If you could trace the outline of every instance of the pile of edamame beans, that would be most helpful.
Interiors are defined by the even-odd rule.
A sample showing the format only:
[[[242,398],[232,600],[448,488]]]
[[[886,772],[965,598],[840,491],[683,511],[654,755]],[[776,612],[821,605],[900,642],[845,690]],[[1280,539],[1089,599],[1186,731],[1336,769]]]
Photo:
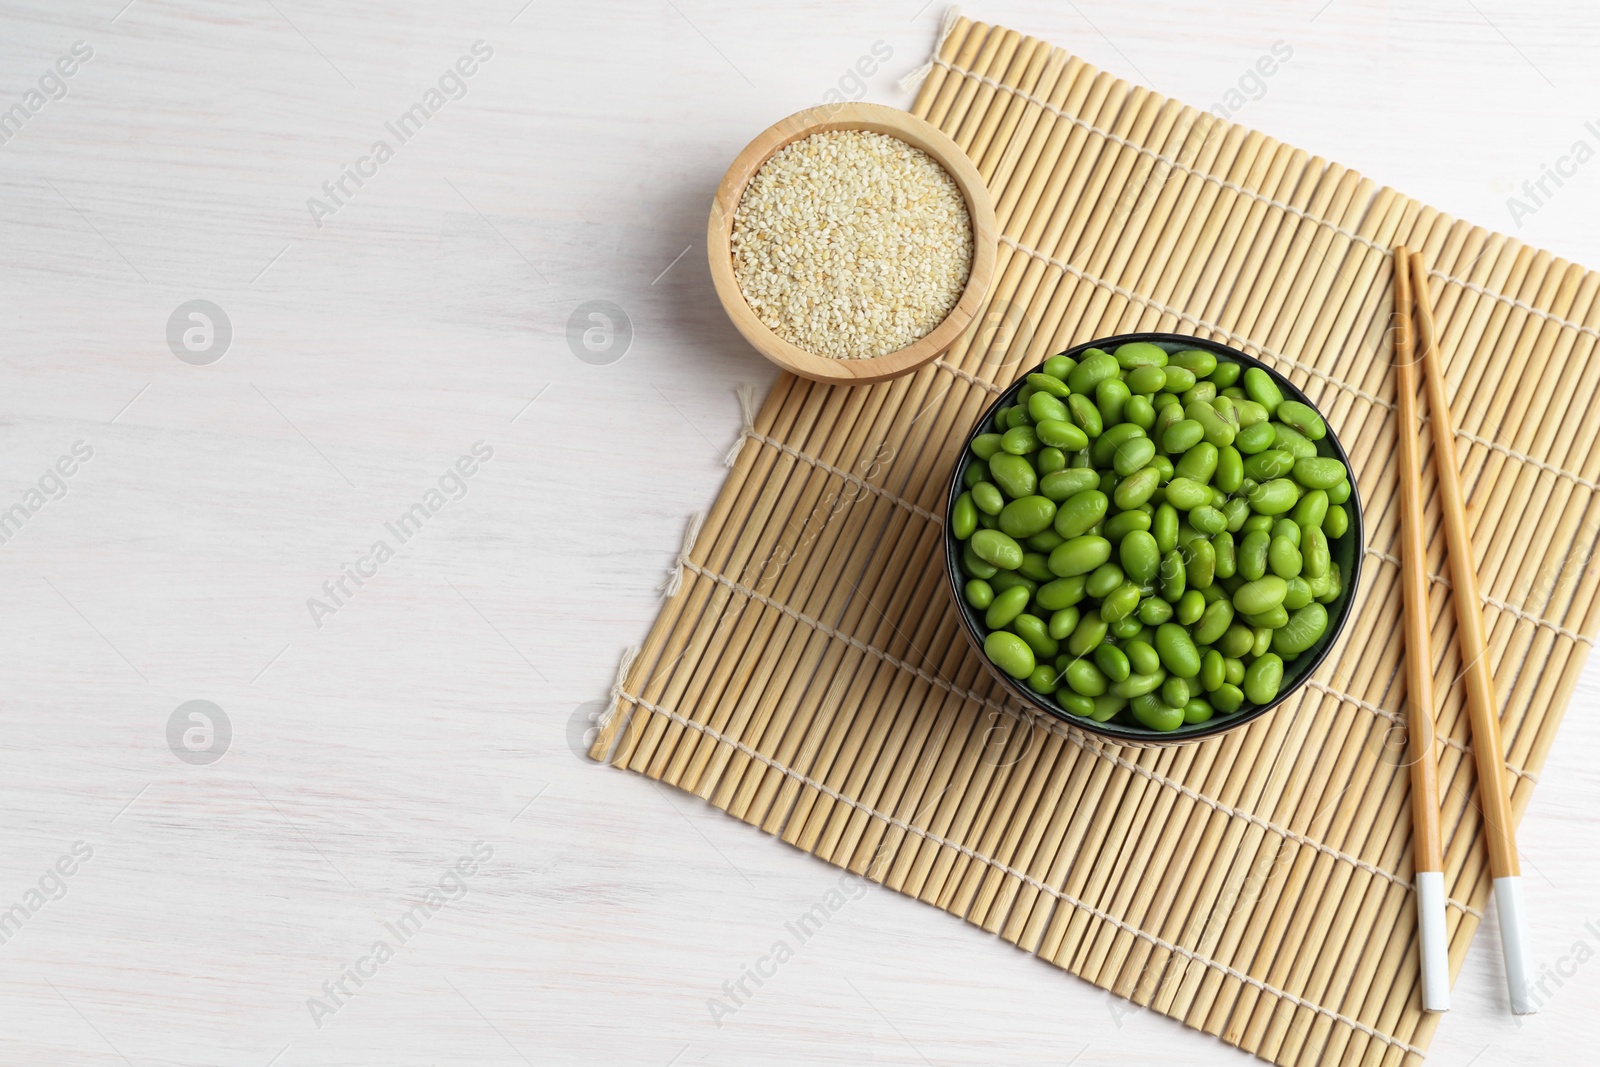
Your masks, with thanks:
[[[1171,352],[1152,342],[1132,342],[1117,348],[1050,357],[970,445],[959,494],[950,506],[950,530],[959,543],[965,599],[979,619],[985,653],[998,669],[1071,714],[1101,722],[1117,719],[1163,733],[1276,699],[1288,664],[1313,647],[1329,626],[1328,606],[1343,593],[1342,576],[1329,547],[1349,531],[1349,474],[1341,460],[1319,455],[1316,442],[1327,435],[1324,421],[1309,405],[1285,399],[1270,375],[1194,348]]]

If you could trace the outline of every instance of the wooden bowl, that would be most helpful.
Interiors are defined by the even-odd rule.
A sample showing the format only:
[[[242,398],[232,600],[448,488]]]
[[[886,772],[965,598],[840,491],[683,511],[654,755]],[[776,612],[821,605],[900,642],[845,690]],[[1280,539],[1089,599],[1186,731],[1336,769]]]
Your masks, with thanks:
[[[737,156],[718,187],[710,215],[707,240],[710,271],[721,302],[736,328],[765,358],[800,377],[828,383],[867,384],[894,378],[928,363],[950,347],[973,318],[988,291],[993,276],[997,247],[997,228],[990,194],[975,166],[951,138],[926,121],[898,109],[870,103],[844,103],[813,108],[789,116],[761,133]],[[973,251],[969,279],[957,303],[938,326],[908,346],[873,358],[837,359],[811,353],[778,336],[757,317],[744,298],[735,277],[731,249],[731,235],[735,214],[750,179],[773,154],[791,143],[815,133],[836,130],[865,130],[891,135],[927,153],[947,171],[963,194],[973,229]]]

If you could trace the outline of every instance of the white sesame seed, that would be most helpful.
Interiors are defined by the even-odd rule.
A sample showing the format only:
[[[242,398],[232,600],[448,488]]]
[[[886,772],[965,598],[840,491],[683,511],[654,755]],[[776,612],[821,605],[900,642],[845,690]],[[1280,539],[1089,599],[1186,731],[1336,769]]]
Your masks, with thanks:
[[[810,352],[833,358],[870,358],[903,348],[932,331],[956,305],[969,277],[973,243],[970,217],[958,185],[932,157],[895,137],[869,131],[843,130],[816,133],[775,152],[750,180],[736,212],[731,238],[735,276],[746,301],[759,319],[781,337]]]

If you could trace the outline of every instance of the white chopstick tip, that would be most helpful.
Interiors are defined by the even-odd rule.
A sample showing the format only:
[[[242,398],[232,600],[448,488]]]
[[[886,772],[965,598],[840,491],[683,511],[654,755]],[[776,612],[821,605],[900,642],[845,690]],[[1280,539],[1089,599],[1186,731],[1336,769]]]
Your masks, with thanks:
[[[1532,997],[1528,962],[1525,908],[1520,876],[1506,876],[1494,879],[1494,887],[1508,990],[1512,1011],[1519,1015],[1535,1014],[1539,1010]]]
[[[1416,881],[1422,997],[1424,1010],[1431,1012],[1446,1012],[1450,1010],[1450,984],[1447,929],[1445,911],[1446,897],[1443,873],[1438,871],[1417,872]]]

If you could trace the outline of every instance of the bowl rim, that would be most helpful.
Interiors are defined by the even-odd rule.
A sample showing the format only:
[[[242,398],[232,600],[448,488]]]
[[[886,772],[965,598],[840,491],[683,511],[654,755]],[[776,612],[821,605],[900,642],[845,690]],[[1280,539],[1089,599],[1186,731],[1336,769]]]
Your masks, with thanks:
[[[918,368],[948,349],[972,321],[990,289],[998,253],[998,231],[991,195],[975,164],[948,135],[924,119],[890,106],[858,102],[844,102],[805,109],[782,119],[756,136],[735,158],[716,189],[708,221],[707,254],[714,287],[729,318],[752,347],[781,368],[813,381],[866,385],[894,378]],[[738,205],[751,178],[778,150],[809,135],[834,130],[867,130],[893,136],[929,154],[947,171],[963,194],[973,232],[972,261],[967,282],[955,306],[934,329],[908,346],[872,358],[837,359],[809,352],[780,337],[756,316],[738,286],[731,256],[731,232]]]
[[[965,581],[959,565],[958,542],[951,533],[949,524],[950,508],[962,489],[960,482],[970,444],[998,408],[1009,401],[1028,379],[1025,372],[983,409],[964,438],[948,478],[942,512],[946,583],[963,633],[985,669],[1024,708],[1117,744],[1141,747],[1165,747],[1202,741],[1239,729],[1267,715],[1305,686],[1339,640],[1352,614],[1361,577],[1365,551],[1363,510],[1357,478],[1351,477],[1351,494],[1345,505],[1350,514],[1351,568],[1345,582],[1342,612],[1333,620],[1318,652],[1305,665],[1292,685],[1282,691],[1270,702],[1245,711],[1216,715],[1201,724],[1186,724],[1170,734],[1079,717],[1051,705],[992,664],[982,650],[982,637],[974,620],[974,612],[961,593]],[[1123,344],[1138,342],[1179,345],[1225,354],[1245,367],[1258,367],[1268,374],[1288,398],[1306,404],[1326,420],[1318,406],[1282,374],[1260,360],[1222,342],[1194,336],[1160,332],[1136,332],[1095,339],[1063,349],[1060,353],[1073,358],[1092,347],[1110,351]],[[1353,475],[1355,469],[1331,425],[1323,439]]]

